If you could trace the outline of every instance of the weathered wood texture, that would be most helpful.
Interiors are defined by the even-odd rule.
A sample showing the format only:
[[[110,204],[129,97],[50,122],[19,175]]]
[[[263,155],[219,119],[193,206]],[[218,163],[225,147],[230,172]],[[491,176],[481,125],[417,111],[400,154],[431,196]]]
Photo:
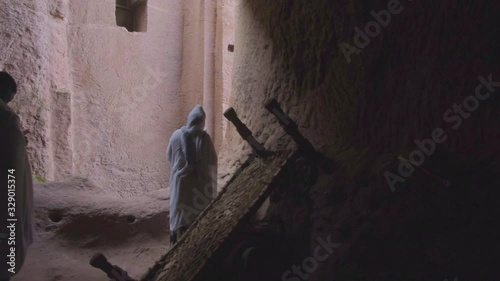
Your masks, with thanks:
[[[295,152],[280,152],[273,156],[266,159],[257,159],[253,162],[231,181],[221,194],[207,208],[193,224],[186,234],[180,240],[140,281],[184,281],[193,280],[204,267],[211,256],[217,251],[243,218],[254,211],[263,201],[272,189],[274,183],[284,171],[283,169],[290,160],[294,158]]]

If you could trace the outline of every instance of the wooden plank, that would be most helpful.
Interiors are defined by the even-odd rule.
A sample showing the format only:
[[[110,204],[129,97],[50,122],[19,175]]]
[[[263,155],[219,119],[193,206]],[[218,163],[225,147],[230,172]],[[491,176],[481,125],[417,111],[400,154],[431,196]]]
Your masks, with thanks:
[[[283,151],[265,159],[257,158],[252,162],[234,178],[224,190],[205,210],[173,248],[145,274],[141,281],[192,281],[206,265],[210,257],[220,248],[242,219],[255,211],[270,193],[274,182],[279,177],[287,163],[294,159],[297,152]]]

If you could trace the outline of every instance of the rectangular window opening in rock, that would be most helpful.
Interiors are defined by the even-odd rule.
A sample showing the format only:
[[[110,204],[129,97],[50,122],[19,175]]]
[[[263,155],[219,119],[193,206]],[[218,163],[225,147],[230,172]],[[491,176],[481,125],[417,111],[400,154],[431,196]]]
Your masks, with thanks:
[[[147,0],[116,0],[116,9],[115,13],[116,17],[116,22],[118,26],[124,27],[130,32],[147,32]]]

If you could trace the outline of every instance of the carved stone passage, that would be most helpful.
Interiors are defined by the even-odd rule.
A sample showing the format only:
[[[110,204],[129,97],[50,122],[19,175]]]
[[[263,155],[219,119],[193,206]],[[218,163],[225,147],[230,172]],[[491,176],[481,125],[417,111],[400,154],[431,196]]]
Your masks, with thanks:
[[[223,244],[242,219],[256,210],[269,194],[275,182],[285,171],[286,164],[295,158],[296,152],[285,151],[264,159],[257,159],[252,162],[234,178],[215,200],[207,208],[193,224],[189,230],[173,248],[162,258],[155,265],[140,281],[183,281],[194,280],[206,265],[209,259]]]

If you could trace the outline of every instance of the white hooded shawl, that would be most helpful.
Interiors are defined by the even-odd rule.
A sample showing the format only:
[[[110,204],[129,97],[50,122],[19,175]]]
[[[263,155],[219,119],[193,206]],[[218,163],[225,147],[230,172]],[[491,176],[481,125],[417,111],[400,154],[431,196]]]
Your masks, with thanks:
[[[18,116],[4,102],[0,100],[0,201],[2,205],[0,207],[0,217],[2,228],[0,231],[0,251],[2,255],[10,253],[11,247],[15,247],[15,268],[14,270],[4,262],[6,257],[2,256],[0,267],[0,278],[8,278],[18,273],[24,262],[28,248],[32,244],[33,238],[32,227],[33,215],[33,192],[31,168],[27,156],[25,139],[20,126]],[[12,241],[7,241],[5,234],[10,235],[9,230],[4,228],[9,215],[7,207],[13,207],[7,205],[8,199],[8,191],[10,185],[10,188],[15,187],[15,217],[17,220],[15,223],[15,246]],[[9,179],[9,170],[15,170]],[[8,182],[8,180],[15,180],[15,182]]]
[[[174,231],[181,227],[190,225],[210,202],[217,196],[217,158],[213,143],[208,133],[204,131],[205,123],[205,113],[202,107],[198,105],[189,114],[187,125],[175,131],[171,137],[167,151],[167,157],[170,162],[172,167],[170,179],[170,230]]]

